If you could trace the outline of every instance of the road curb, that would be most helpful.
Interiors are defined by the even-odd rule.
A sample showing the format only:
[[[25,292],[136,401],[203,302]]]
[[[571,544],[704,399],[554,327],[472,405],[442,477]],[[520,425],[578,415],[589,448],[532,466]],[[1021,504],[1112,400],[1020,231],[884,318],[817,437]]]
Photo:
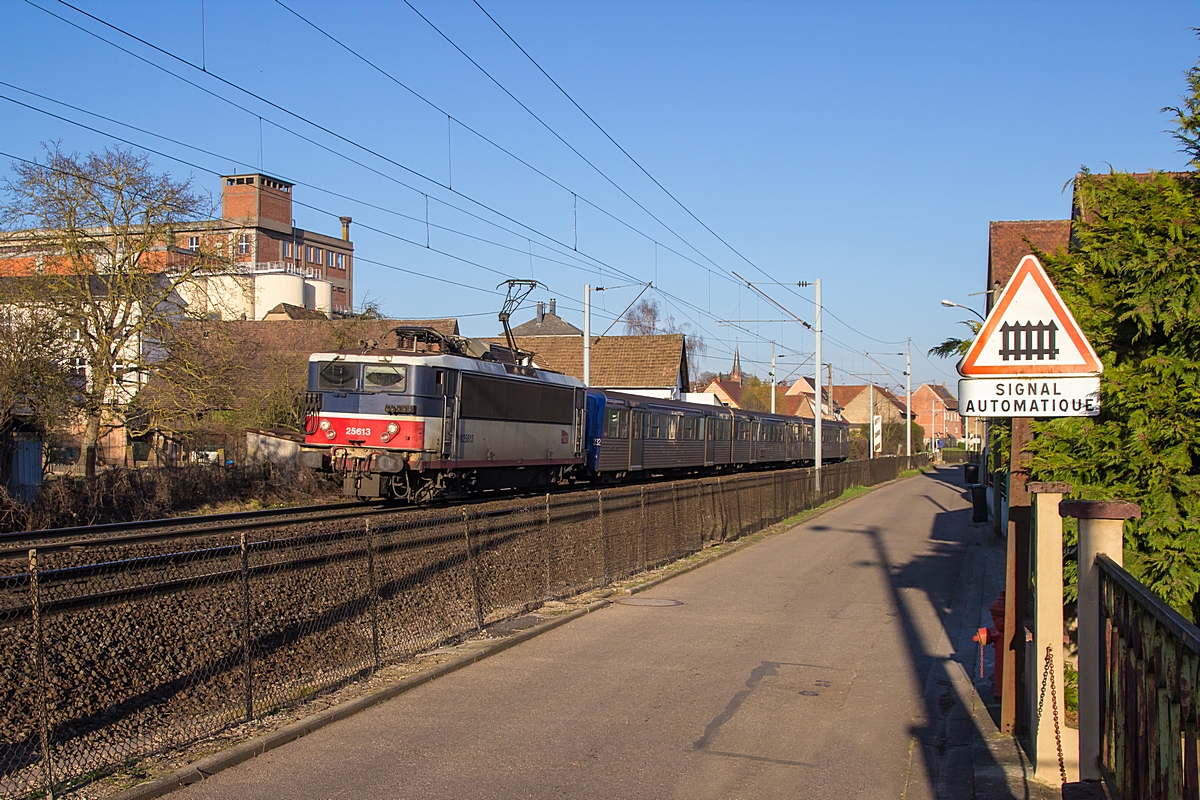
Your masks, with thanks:
[[[166,776],[138,785],[115,796],[112,800],[152,800],[176,790],[199,782],[220,772],[407,692],[433,680],[485,659],[542,634],[608,606],[613,602],[605,597],[586,606],[500,640],[475,652],[464,655],[412,676],[372,693],[302,719],[277,730],[236,745],[186,766]]]

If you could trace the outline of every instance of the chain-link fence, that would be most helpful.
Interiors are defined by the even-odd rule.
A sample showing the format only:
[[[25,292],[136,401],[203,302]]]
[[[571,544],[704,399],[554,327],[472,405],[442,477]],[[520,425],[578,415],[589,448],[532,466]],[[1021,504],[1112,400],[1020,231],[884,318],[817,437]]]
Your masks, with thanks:
[[[496,503],[500,510],[448,509],[421,515],[393,513],[357,521],[289,522],[276,527],[95,543],[0,553],[0,799],[58,794],[152,754],[164,752],[305,700],[550,600],[576,594],[695,552],[710,543],[737,539],[837,496],[850,486],[879,484],[924,459],[885,458],[826,466],[816,493],[811,468],[597,489]]]

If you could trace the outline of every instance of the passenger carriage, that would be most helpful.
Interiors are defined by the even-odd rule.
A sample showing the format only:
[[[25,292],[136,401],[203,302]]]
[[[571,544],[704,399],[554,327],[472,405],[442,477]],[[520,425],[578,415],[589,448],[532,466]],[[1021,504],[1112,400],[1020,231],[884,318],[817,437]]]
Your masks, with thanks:
[[[342,477],[344,494],[362,498],[399,498],[414,502],[461,496],[477,490],[531,488],[578,480],[617,481],[636,474],[688,474],[814,463],[812,423],[801,418],[589,389],[574,378],[513,361],[511,350],[422,328],[396,328],[396,346],[380,348],[374,342],[359,348],[312,354],[309,364],[309,388],[305,400],[305,440],[299,459],[302,465],[335,472]],[[849,448],[846,422],[824,421],[824,462],[845,460]]]

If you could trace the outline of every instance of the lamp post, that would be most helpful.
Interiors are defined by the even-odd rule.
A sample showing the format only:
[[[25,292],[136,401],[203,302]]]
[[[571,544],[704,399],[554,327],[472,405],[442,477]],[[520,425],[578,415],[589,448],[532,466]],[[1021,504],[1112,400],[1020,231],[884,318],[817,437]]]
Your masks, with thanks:
[[[949,308],[954,307],[966,310],[977,316],[982,322],[985,318],[976,310],[964,305],[956,303],[948,299],[941,299],[941,305]]]

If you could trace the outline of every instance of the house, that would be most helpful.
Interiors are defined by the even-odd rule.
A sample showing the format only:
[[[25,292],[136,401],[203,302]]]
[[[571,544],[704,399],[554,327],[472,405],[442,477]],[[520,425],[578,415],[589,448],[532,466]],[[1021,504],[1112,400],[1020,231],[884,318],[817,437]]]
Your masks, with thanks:
[[[534,318],[512,329],[512,334],[517,337],[568,336],[575,336],[582,337],[583,331],[560,317],[556,313],[556,299],[551,299],[548,305],[539,300],[536,305],[536,314]]]
[[[590,384],[594,387],[664,399],[680,399],[690,386],[687,354],[684,334],[594,337],[590,352]],[[514,339],[519,349],[532,355],[536,366],[583,379],[583,339],[581,335],[558,335],[516,336],[514,330]],[[497,337],[484,342],[504,345],[507,341]]]
[[[927,441],[940,440],[953,442],[963,438],[965,433],[963,418],[959,415],[957,398],[943,385],[926,383],[914,390],[912,402],[913,420],[924,430]]]
[[[1046,253],[1065,251],[1069,248],[1071,233],[1071,220],[1041,220],[1037,221],[991,221],[989,227],[989,247],[988,252],[986,308],[990,310],[999,289],[1003,289],[1024,256],[1032,254],[1037,250]]]
[[[880,417],[883,423],[903,424],[906,412],[905,400],[884,386],[872,385],[839,385],[834,387],[834,400],[841,410],[842,418],[854,425],[869,425],[871,412]]]
[[[733,365],[727,377],[718,376],[702,389],[703,393],[713,394],[723,406],[734,408],[747,408],[754,405],[755,410],[770,410],[771,387],[757,379],[747,380],[741,368],[738,350],[735,345]],[[779,414],[813,418],[816,392],[812,389],[813,383],[812,378],[800,378],[792,385],[778,384],[774,387],[775,395],[775,411]],[[822,412],[825,419],[840,419],[838,403],[834,402],[831,416],[828,390],[822,388]]]

